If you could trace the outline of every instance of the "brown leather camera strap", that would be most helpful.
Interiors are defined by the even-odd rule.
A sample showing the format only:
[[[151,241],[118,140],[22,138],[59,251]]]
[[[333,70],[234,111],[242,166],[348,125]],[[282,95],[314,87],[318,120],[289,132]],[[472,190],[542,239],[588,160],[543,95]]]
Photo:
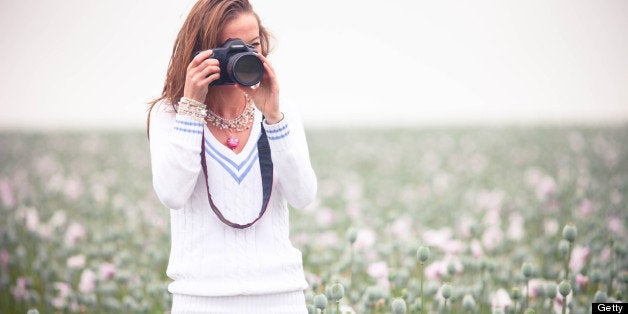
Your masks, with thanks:
[[[273,175],[273,166],[269,144],[265,129],[262,124],[261,129],[261,135],[257,142],[258,156],[260,168],[263,192],[262,199],[262,206],[257,218],[250,222],[245,224],[238,224],[230,221],[224,217],[224,216],[214,203],[209,190],[205,146],[205,131],[203,130],[201,161],[203,171],[205,179],[206,188],[210,206],[221,222],[231,227],[239,229],[244,229],[250,227],[262,218],[267,209],[272,191]]]

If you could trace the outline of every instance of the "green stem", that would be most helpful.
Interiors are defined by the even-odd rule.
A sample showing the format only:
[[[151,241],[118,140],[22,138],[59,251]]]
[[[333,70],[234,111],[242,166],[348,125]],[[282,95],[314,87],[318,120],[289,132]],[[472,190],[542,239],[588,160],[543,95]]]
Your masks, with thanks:
[[[569,250],[568,255],[566,260],[565,269],[565,280],[568,280],[569,272],[569,265],[572,253],[573,247],[573,242],[570,242],[569,245]]]
[[[529,280],[526,279],[526,294],[525,307],[521,309],[523,310],[525,308],[530,308],[529,301]]]
[[[612,288],[614,277],[614,258],[613,241],[611,241],[610,244],[610,260],[609,281],[607,287],[607,295],[610,296],[612,295]]]
[[[567,306],[566,301],[567,303],[567,298],[565,297],[563,297],[562,308],[562,314],[565,314],[566,312],[566,308]]]
[[[354,287],[353,283],[354,275],[354,252],[353,245],[349,245],[350,257],[350,262],[349,281],[348,292],[352,291]],[[353,308],[355,305],[352,301],[350,296],[349,298],[349,302]]]
[[[420,280],[421,306],[421,314],[423,314],[425,309],[426,303],[424,300],[424,291],[423,286],[424,278],[423,263],[420,263]]]

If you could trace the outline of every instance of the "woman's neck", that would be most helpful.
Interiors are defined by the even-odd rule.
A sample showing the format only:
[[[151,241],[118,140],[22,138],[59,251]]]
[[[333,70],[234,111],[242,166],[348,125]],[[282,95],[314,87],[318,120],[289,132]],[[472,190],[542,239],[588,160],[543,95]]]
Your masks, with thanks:
[[[228,85],[226,86],[221,86],[211,87],[206,98],[206,103],[209,109],[219,116],[226,119],[232,119],[240,115],[244,110],[246,103],[245,97],[242,92],[234,86]]]

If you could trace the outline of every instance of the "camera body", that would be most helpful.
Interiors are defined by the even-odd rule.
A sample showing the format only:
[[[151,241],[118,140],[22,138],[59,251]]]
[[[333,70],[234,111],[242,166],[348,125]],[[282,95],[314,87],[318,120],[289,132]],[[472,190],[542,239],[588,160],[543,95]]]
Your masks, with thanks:
[[[231,85],[238,84],[245,86],[252,86],[258,84],[262,79],[264,72],[264,67],[262,62],[258,56],[257,50],[252,46],[247,44],[240,39],[229,39],[224,43],[222,47],[213,48],[211,58],[217,59],[219,63],[221,74],[219,79],[212,82],[209,86]]]

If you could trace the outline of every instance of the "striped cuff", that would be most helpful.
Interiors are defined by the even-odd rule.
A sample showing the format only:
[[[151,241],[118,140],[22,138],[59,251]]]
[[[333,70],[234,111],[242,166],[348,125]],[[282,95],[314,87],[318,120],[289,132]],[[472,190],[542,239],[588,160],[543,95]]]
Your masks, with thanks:
[[[271,145],[271,149],[275,148],[282,149],[287,148],[290,144],[290,127],[289,122],[286,116],[284,116],[284,119],[277,123],[272,125],[268,125],[264,120],[263,126],[266,132],[269,143]]]
[[[200,148],[200,143],[204,128],[204,124],[195,120],[189,116],[177,114],[171,135],[172,140],[182,144],[196,145]]]

